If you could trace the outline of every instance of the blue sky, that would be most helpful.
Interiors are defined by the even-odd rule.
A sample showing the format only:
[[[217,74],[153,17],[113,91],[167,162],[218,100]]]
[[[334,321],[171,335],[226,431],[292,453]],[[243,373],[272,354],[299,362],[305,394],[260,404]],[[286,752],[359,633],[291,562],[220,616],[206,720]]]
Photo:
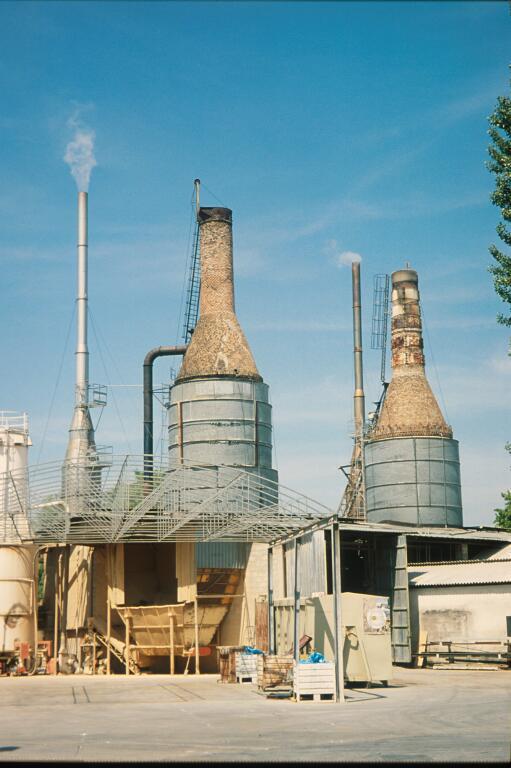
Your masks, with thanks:
[[[369,348],[373,274],[398,269],[407,261],[418,270],[427,332],[425,337],[428,377],[460,444],[466,524],[491,524],[501,491],[510,486],[509,459],[503,445],[510,439],[508,331],[495,323],[499,306],[487,269],[499,211],[488,202],[494,181],[486,169],[487,121],[498,95],[509,91],[510,14],[507,2],[436,3],[4,2],[0,3],[0,153],[1,352],[4,363],[0,407],[30,413],[34,463],[62,457],[73,406],[74,327],[64,348],[75,305],[76,187],[62,156],[71,137],[67,121],[78,103],[84,120],[94,129],[97,164],[90,185],[90,305],[98,338],[91,329],[91,380],[132,386],[113,387],[97,431],[97,443],[114,444],[116,452],[141,452],[141,363],[148,348],[180,340],[180,307],[187,254],[193,178],[204,180],[203,204],[223,203],[234,210],[236,307],[261,372],[272,389],[277,464],[283,483],[335,507],[344,487],[338,466],[349,461],[352,383],[350,269],[338,264],[342,251],[362,254],[366,391],[369,402],[379,396],[379,356]],[[169,361],[157,363],[155,382],[168,380]]]

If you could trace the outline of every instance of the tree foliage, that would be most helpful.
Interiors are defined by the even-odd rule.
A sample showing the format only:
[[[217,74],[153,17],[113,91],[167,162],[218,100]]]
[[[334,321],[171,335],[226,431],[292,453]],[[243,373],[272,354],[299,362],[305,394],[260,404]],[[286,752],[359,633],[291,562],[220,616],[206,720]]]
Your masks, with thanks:
[[[492,141],[488,148],[491,160],[487,163],[488,168],[495,176],[495,189],[491,196],[491,201],[500,208],[502,219],[497,226],[496,231],[501,241],[507,246],[511,246],[511,231],[508,226],[511,221],[511,98],[507,96],[499,96],[497,102],[497,107],[489,119],[490,126],[489,133]],[[498,322],[507,326],[511,326],[511,256],[492,243],[489,250],[494,262],[489,269],[493,276],[495,290],[498,295],[509,307],[508,314],[498,314]]]
[[[496,527],[511,530],[511,491],[506,491],[501,494],[505,502],[504,507],[495,509],[495,516],[494,523]]]
[[[505,502],[504,507],[495,509],[495,516],[494,523],[497,527],[511,530],[511,490],[501,493],[501,495]],[[511,443],[506,443],[506,450],[511,453]]]

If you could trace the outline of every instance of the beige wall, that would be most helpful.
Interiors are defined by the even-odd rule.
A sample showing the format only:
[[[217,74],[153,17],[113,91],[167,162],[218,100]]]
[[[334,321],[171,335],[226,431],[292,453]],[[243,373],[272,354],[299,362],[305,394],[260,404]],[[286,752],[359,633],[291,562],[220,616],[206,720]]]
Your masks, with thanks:
[[[299,637],[306,634],[312,637],[311,646],[324,655],[327,660],[334,660],[334,638],[333,595],[322,595],[317,597],[301,599]],[[293,602],[293,598],[286,598],[275,601],[276,609],[275,613],[276,651],[278,655],[287,653],[292,649],[294,641]]]
[[[500,641],[506,639],[506,616],[511,616],[511,583],[510,584],[486,585],[416,588],[410,588],[410,602],[412,629],[412,647],[417,648],[420,630],[428,632],[428,640],[451,640],[456,641],[471,640]]]
[[[232,606],[221,624],[219,632],[219,645],[255,644],[255,607],[256,599],[261,596],[267,596],[267,545],[258,543],[251,546],[246,569],[240,580],[236,593],[245,597],[235,598],[232,602]]]

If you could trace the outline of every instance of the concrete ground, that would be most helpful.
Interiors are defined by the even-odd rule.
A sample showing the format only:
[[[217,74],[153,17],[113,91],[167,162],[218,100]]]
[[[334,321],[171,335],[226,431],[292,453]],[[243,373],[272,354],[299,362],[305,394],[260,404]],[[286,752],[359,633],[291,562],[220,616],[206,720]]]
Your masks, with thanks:
[[[184,761],[468,761],[509,762],[510,753],[511,671],[407,670],[398,668],[389,688],[346,690],[346,704],[318,703],[265,699],[250,685],[228,685],[217,683],[218,675],[109,677],[71,676],[0,679],[0,760],[135,761],[147,760]]]

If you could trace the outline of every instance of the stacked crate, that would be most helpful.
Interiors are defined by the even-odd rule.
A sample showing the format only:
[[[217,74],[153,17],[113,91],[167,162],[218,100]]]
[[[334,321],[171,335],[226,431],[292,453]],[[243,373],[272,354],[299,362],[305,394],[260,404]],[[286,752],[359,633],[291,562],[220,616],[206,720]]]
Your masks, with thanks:
[[[330,701],[334,702],[336,699],[336,690],[335,667],[334,662],[312,663],[298,663],[294,662],[293,669],[293,687],[294,697],[297,702],[304,701]]]
[[[257,661],[258,655],[254,654],[237,652],[235,656],[236,683],[252,683],[256,681],[257,673]]]
[[[262,654],[257,656],[257,684],[259,689],[263,690],[290,682],[292,678],[293,660],[293,656],[278,656]]]

